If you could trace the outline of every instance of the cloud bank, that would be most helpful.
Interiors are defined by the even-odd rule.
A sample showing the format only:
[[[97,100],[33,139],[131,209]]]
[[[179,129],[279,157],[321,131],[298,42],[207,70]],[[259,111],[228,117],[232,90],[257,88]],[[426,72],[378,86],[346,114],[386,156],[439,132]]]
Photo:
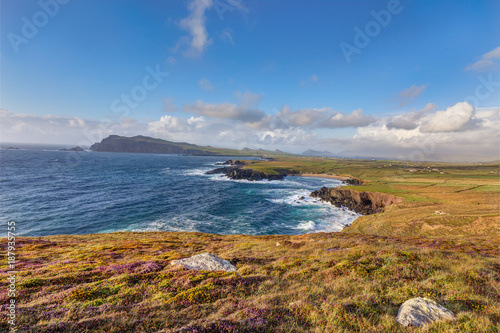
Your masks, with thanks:
[[[2,109],[1,138],[2,142],[15,142],[17,138],[26,138],[26,142],[91,144],[111,134],[131,136],[142,134],[174,141],[185,141],[197,144],[241,149],[245,147],[283,150],[298,153],[308,149],[329,150],[344,156],[357,156],[404,159],[409,160],[452,160],[461,161],[484,160],[498,160],[500,156],[500,108],[476,109],[467,102],[461,102],[441,110],[434,104],[430,103],[420,110],[411,110],[400,115],[377,117],[367,116],[359,109],[344,113],[327,108],[292,110],[287,106],[272,114],[267,114],[258,108],[261,95],[246,93],[237,93],[239,104],[227,103],[212,104],[200,100],[182,107],[187,116],[163,115],[159,120],[142,123],[130,118],[123,118],[98,122],[77,117],[41,116],[13,113]],[[351,128],[350,136],[338,131],[345,128]]]

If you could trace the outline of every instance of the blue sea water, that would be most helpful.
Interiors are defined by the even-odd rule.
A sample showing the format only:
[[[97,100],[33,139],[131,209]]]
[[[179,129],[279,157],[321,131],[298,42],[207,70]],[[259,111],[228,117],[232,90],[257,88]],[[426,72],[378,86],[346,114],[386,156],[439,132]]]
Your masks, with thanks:
[[[232,157],[202,157],[159,154],[110,153],[94,152],[64,152],[38,148],[36,149],[14,150],[0,149],[0,223],[5,226],[7,221],[15,221],[18,235],[29,236],[100,233],[119,231],[194,231],[223,234],[297,234],[324,231],[339,231],[357,218],[358,214],[309,198],[309,193],[324,186],[330,187],[340,185],[338,180],[303,177],[288,177],[282,181],[268,181],[256,182],[231,180],[221,175],[205,175],[206,171],[216,168],[215,164]],[[307,199],[298,200],[302,195]]]

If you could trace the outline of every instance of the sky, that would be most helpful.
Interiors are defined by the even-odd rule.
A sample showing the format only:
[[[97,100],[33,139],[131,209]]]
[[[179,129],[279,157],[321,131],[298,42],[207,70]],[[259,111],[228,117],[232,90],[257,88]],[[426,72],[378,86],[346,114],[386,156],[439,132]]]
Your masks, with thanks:
[[[169,1],[147,0],[1,0],[0,77],[0,142],[71,144],[88,146],[112,134],[131,136],[145,135],[168,140],[239,149],[249,147],[300,153],[308,149],[325,150],[344,156],[384,157],[411,160],[500,160],[500,1],[396,1],[293,1],[205,0]]]

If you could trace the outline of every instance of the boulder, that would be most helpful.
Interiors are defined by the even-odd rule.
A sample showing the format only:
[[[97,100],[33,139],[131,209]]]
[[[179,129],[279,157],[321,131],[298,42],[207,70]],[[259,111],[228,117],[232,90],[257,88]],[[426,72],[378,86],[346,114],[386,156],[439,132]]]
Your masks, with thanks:
[[[403,326],[414,326],[419,327],[431,322],[444,319],[448,320],[452,320],[455,318],[454,313],[432,300],[425,298],[413,298],[405,302],[400,306],[396,320],[400,324]]]
[[[172,261],[170,265],[180,265],[190,270],[216,271],[227,271],[232,272],[238,270],[229,261],[222,259],[213,254],[207,253],[202,253],[191,257]]]

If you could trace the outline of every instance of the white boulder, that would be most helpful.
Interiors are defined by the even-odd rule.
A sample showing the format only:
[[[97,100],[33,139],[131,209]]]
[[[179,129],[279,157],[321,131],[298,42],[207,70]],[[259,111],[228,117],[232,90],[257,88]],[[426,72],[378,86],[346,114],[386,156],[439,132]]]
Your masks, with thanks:
[[[207,253],[203,253],[187,258],[172,261],[170,265],[181,265],[190,270],[219,271],[226,271],[230,272],[238,270],[229,261],[222,259],[213,254]]]
[[[425,298],[412,298],[403,303],[400,307],[396,319],[397,322],[403,326],[414,326],[419,327],[431,322],[438,320],[452,320],[455,318],[454,313],[432,300]]]

